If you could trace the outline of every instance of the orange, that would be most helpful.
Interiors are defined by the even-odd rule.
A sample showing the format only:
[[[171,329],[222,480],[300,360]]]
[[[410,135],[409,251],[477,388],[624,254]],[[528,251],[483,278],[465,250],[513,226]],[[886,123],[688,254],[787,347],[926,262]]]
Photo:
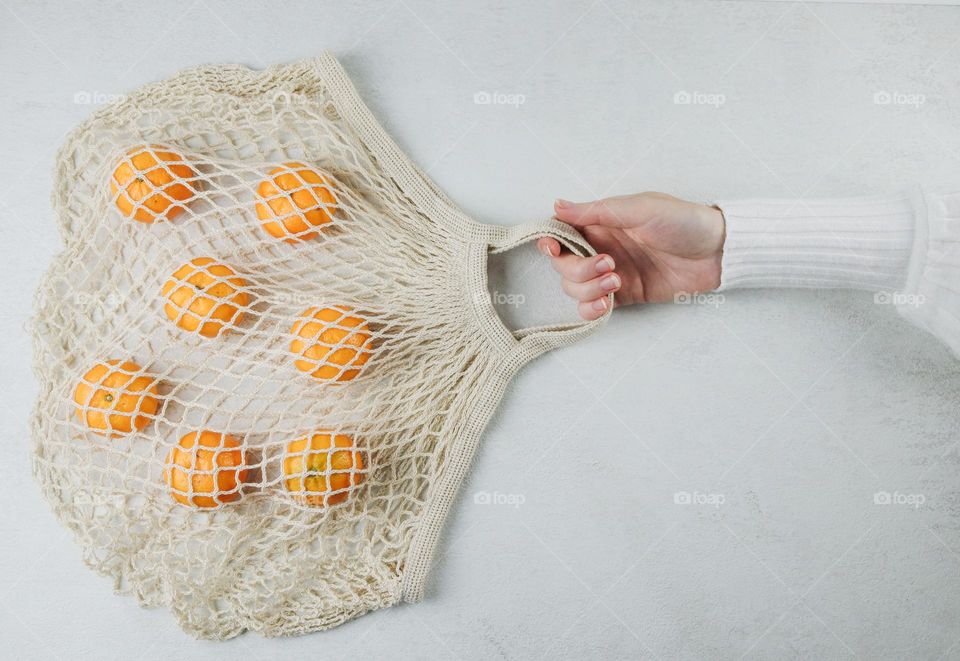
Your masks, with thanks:
[[[162,287],[161,294],[168,300],[163,309],[168,318],[187,331],[197,331],[204,337],[214,337],[240,323],[244,316],[243,308],[249,304],[249,296],[245,290],[247,282],[227,265],[220,263],[209,257],[198,257],[178,268]]]
[[[257,189],[258,202],[255,207],[258,219],[262,221],[263,227],[271,236],[284,239],[288,244],[317,238],[318,233],[310,230],[332,221],[337,202],[332,186],[326,177],[302,163],[290,162],[276,168],[270,172],[270,178],[260,182]]]
[[[245,460],[240,441],[227,434],[211,431],[194,431],[183,436],[167,455],[163,477],[169,487],[172,498],[182,504],[202,508],[213,508],[219,505],[235,501],[241,497],[240,487],[247,477],[247,470],[244,466]]]
[[[144,428],[159,409],[157,382],[153,377],[143,374],[141,366],[131,361],[108,360],[94,365],[82,378],[75,388],[74,400],[78,406],[76,410],[78,417],[97,433],[108,435],[124,434]]]
[[[325,506],[342,502],[348,498],[351,489],[362,482],[364,465],[361,454],[350,436],[342,434],[333,435],[327,432],[317,432],[308,437],[297,439],[288,444],[283,464],[286,487],[298,502],[315,506]]]
[[[294,337],[290,345],[296,367],[318,379],[344,382],[355,378],[371,355],[372,340],[369,328],[365,320],[353,314],[351,308],[343,306],[326,307],[313,307],[305,310],[291,328],[291,333]]]
[[[190,181],[198,175],[184,160],[182,156],[161,146],[153,145],[143,145],[131,149],[113,171],[111,179],[111,193],[119,210],[123,215],[145,223],[151,223],[159,219],[173,219],[185,209],[183,203],[195,196],[194,184]]]

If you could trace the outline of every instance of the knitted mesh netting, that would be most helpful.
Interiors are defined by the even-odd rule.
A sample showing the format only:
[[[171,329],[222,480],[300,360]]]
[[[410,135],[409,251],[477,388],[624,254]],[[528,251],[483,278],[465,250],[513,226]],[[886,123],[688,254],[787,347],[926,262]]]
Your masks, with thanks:
[[[283,636],[328,628],[374,609],[421,598],[438,535],[481,435],[509,380],[526,360],[591,332],[603,321],[509,331],[495,313],[486,286],[487,255],[550,234],[581,255],[592,251],[577,233],[553,220],[505,228],[477,223],[458,210],[402,153],[371,116],[335,58],[328,56],[256,72],[239,66],[201,67],[142,89],[96,113],[71,133],[56,162],[54,205],[65,249],[54,261],[37,292],[33,329],[40,394],[32,420],[35,474],[56,515],[78,540],[86,563],[145,605],[166,605],[193,636],[227,638],[247,630]]]

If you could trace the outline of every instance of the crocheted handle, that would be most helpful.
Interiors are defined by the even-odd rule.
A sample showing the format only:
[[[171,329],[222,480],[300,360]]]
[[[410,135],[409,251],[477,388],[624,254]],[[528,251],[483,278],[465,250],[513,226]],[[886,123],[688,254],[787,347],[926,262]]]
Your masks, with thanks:
[[[550,236],[556,239],[573,252],[581,256],[589,256],[597,253],[576,229],[567,224],[554,219],[542,221],[506,227],[498,227],[491,239],[491,253],[499,253],[513,248],[527,241],[545,236]]]
[[[490,239],[491,253],[503,252],[530,240],[546,236],[554,238],[574,253],[583,257],[595,255],[596,251],[577,230],[567,224],[554,219],[499,228]],[[537,353],[572,343],[592,333],[609,318],[613,308],[614,298],[612,293],[607,297],[609,305],[607,311],[597,320],[534,327],[518,330],[515,334],[528,351]]]

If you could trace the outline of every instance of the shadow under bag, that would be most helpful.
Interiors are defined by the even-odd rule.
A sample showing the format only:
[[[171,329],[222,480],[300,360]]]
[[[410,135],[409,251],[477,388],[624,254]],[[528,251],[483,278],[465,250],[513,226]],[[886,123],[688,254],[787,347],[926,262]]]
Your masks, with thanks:
[[[145,605],[169,607],[187,632],[204,638],[229,638],[250,629],[272,637],[333,627],[374,609],[420,599],[441,529],[488,422],[513,375],[531,358],[587,335],[604,321],[510,331],[497,316],[487,290],[487,256],[541,236],[553,236],[580,256],[594,253],[578,233],[554,220],[509,227],[480,224],[464,214],[406,158],[365,107],[337,60],[328,55],[257,72],[240,66],[200,67],[150,85],[95,113],[72,132],[57,158],[53,201],[65,249],[54,261],[37,291],[32,329],[40,393],[32,419],[35,474],[56,515],[78,540],[86,563]]]

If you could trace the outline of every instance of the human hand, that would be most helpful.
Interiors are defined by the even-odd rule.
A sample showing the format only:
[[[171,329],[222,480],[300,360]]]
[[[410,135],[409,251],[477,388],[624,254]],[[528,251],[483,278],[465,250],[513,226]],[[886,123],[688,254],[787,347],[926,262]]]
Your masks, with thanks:
[[[686,201],[661,193],[647,192],[641,194],[608,198],[579,204],[557,199],[554,206],[556,218],[578,229],[597,251],[597,255],[584,258],[564,250],[558,241],[549,237],[540,238],[536,246],[549,257],[553,267],[562,277],[562,287],[567,294],[579,302],[578,310],[581,317],[588,320],[599,318],[608,308],[607,294],[614,293],[617,306],[673,300],[676,294],[709,291],[719,286],[725,222],[719,209]]]

